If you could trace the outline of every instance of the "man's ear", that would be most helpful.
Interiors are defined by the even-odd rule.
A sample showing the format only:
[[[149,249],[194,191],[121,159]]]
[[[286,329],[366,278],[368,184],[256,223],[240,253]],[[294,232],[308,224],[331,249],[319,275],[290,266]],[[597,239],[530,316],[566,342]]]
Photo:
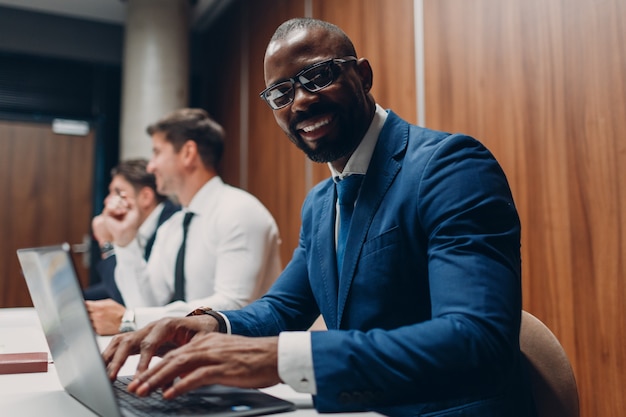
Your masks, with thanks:
[[[198,150],[197,143],[192,140],[187,140],[182,146],[179,152],[185,164],[188,165],[195,161],[198,154]]]
[[[360,58],[357,62],[357,71],[361,79],[362,85],[366,94],[369,93],[373,85],[373,72],[371,66],[369,62],[366,58]]]
[[[155,191],[151,187],[145,186],[138,191],[136,199],[138,207],[145,209],[153,205],[156,199]]]

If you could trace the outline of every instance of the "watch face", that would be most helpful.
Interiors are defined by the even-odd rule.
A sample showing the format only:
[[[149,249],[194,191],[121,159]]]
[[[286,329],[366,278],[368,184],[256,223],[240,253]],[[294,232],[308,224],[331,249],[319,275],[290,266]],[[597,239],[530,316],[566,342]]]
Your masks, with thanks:
[[[136,326],[134,322],[122,322],[119,329],[119,332],[122,333],[133,331],[137,330],[136,329]]]
[[[106,242],[100,247],[102,253],[103,252],[107,252],[113,250],[114,248],[111,242]]]

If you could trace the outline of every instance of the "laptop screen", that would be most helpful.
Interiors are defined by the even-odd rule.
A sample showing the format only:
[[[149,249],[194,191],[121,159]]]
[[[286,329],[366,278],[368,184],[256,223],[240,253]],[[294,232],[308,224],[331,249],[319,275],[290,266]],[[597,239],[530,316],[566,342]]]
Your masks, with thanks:
[[[147,411],[147,415],[154,415],[164,411],[170,415],[189,415],[189,397],[194,397],[195,409],[194,415],[222,417],[239,417],[295,410],[295,404],[253,389],[244,389],[214,385],[201,388],[188,395],[179,408],[173,408],[173,402],[160,398],[160,402],[147,409],[145,404],[132,404],[134,411],[129,410],[130,405],[125,401],[122,409],[109,380],[85,304],[69,250],[69,244],[55,246],[21,249],[17,252],[32,300],[43,328],[60,381],[68,393],[100,416],[138,415],[136,410]]]
[[[32,300],[43,328],[60,381],[68,393],[98,414],[106,416],[116,416],[120,415],[110,382],[107,376],[103,360],[86,309],[69,250],[69,244],[62,245],[18,250],[18,256]]]

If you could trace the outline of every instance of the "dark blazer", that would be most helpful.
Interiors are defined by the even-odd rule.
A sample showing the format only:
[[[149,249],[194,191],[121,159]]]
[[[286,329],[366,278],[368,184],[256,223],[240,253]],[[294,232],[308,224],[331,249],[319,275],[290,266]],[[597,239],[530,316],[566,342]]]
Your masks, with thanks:
[[[99,279],[98,283],[87,288],[83,291],[85,300],[95,300],[111,298],[124,306],[124,300],[115,282],[115,278],[114,273],[116,265],[116,261],[115,254],[107,258],[99,260],[95,267],[95,271]],[[163,209],[158,219],[156,228],[151,236],[148,240],[144,252],[144,257],[147,261],[151,253],[158,228],[177,211],[180,210],[180,206],[175,204],[169,199],[165,200]]]
[[[254,336],[275,335],[282,331],[307,329],[321,312],[330,330],[310,333],[317,392],[314,405],[321,412],[372,410],[392,415],[465,416],[528,416],[518,340],[521,312],[520,223],[505,175],[491,153],[479,142],[467,136],[434,131],[411,125],[390,112],[383,128],[357,200],[340,279],[336,270],[335,239],[335,186],[330,178],[312,188],[303,205],[299,245],[288,265],[266,296],[241,310],[226,313],[234,333]]]

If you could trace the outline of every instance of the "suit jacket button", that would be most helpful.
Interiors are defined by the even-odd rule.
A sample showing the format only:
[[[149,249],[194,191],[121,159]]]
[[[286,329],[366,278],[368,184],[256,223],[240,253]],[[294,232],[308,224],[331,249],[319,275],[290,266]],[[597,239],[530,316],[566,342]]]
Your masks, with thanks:
[[[343,404],[348,404],[352,402],[352,396],[350,393],[346,392],[341,392],[339,395],[339,402]]]

